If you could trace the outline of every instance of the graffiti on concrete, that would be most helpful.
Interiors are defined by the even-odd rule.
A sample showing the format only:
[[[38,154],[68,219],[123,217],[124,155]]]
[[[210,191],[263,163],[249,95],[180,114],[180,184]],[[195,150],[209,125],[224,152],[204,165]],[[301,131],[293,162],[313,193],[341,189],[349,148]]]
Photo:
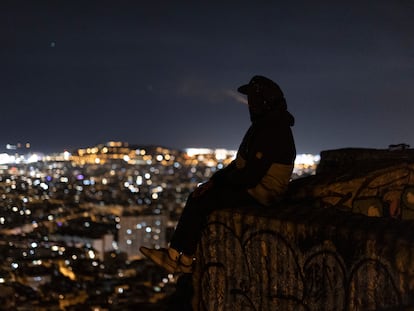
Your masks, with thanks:
[[[373,252],[345,261],[332,241],[326,240],[310,247],[305,246],[306,236],[300,237],[300,228],[287,223],[277,230],[263,230],[243,229],[236,224],[232,229],[222,221],[214,221],[209,223],[199,248],[201,262],[199,266],[200,271],[199,286],[202,290],[197,310],[247,310],[251,311],[280,310],[376,310],[401,305],[401,296],[396,285],[396,280],[387,261]]]
[[[335,207],[341,209],[346,209],[369,216],[379,216],[390,217],[400,219],[414,219],[414,164],[406,165],[394,166],[383,169],[377,170],[363,176],[357,177],[341,176],[335,181],[331,182],[321,182],[313,186],[311,191],[311,196],[317,199],[322,207]]]

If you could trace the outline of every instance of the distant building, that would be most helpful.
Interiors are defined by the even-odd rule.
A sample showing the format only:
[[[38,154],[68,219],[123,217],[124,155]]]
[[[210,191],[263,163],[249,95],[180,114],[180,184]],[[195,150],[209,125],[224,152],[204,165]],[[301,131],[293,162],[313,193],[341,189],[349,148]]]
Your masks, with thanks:
[[[320,155],[306,154],[298,154],[296,157],[294,165],[294,169],[292,175],[292,179],[295,179],[311,175],[315,175],[317,167],[320,161]]]
[[[166,247],[167,241],[165,234],[167,230],[167,216],[163,215],[140,215],[138,216],[121,216],[120,218],[118,236],[118,245],[119,251],[127,253],[128,258],[141,258],[142,256],[139,250],[139,246],[145,246],[153,248],[157,248]]]
[[[51,282],[51,268],[41,265],[32,265],[26,267],[22,269],[21,275],[17,275],[17,281],[30,287],[36,290],[38,290],[40,286]]]
[[[104,260],[104,254],[114,250],[114,238],[113,234],[107,233],[98,234],[94,236],[84,236],[81,232],[71,234],[66,234],[62,235],[58,234],[52,235],[51,238],[56,240],[65,242],[67,246],[74,247],[89,247],[95,251],[88,254],[91,259],[97,259]]]
[[[147,146],[131,145],[126,142],[119,142],[111,141],[104,144],[100,144],[95,146],[76,150],[69,158],[70,160],[78,165],[91,164],[104,164],[108,162],[121,161],[131,164],[149,165],[157,162],[164,165],[172,165],[177,157],[179,157],[180,152],[159,146]]]

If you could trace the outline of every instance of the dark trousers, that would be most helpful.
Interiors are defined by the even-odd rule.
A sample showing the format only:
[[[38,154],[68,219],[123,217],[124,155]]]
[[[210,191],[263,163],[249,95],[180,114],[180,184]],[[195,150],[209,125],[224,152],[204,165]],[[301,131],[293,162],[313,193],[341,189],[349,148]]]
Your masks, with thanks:
[[[230,208],[234,208],[247,205],[258,204],[245,190],[222,187],[213,187],[202,195],[194,198],[192,193],[189,197],[187,201],[174,233],[170,242],[170,247],[191,256],[195,253],[199,241],[201,237],[202,231],[207,222],[208,215],[215,210]]]

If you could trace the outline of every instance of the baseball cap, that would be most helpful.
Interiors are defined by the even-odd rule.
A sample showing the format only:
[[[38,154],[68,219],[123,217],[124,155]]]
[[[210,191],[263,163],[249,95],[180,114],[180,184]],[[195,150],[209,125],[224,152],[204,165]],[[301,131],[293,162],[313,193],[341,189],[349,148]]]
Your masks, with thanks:
[[[247,95],[252,92],[262,93],[264,97],[271,98],[283,98],[284,95],[279,85],[270,79],[260,75],[256,75],[251,78],[248,84],[243,85],[238,88],[238,92]]]

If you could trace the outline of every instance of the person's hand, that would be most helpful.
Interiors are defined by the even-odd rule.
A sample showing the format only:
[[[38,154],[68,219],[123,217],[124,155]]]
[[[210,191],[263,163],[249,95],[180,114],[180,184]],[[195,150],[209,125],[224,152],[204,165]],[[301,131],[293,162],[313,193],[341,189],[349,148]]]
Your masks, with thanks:
[[[197,198],[205,194],[208,190],[212,188],[213,184],[214,183],[210,180],[205,183],[204,183],[199,186],[193,191],[192,196],[193,198]]]

